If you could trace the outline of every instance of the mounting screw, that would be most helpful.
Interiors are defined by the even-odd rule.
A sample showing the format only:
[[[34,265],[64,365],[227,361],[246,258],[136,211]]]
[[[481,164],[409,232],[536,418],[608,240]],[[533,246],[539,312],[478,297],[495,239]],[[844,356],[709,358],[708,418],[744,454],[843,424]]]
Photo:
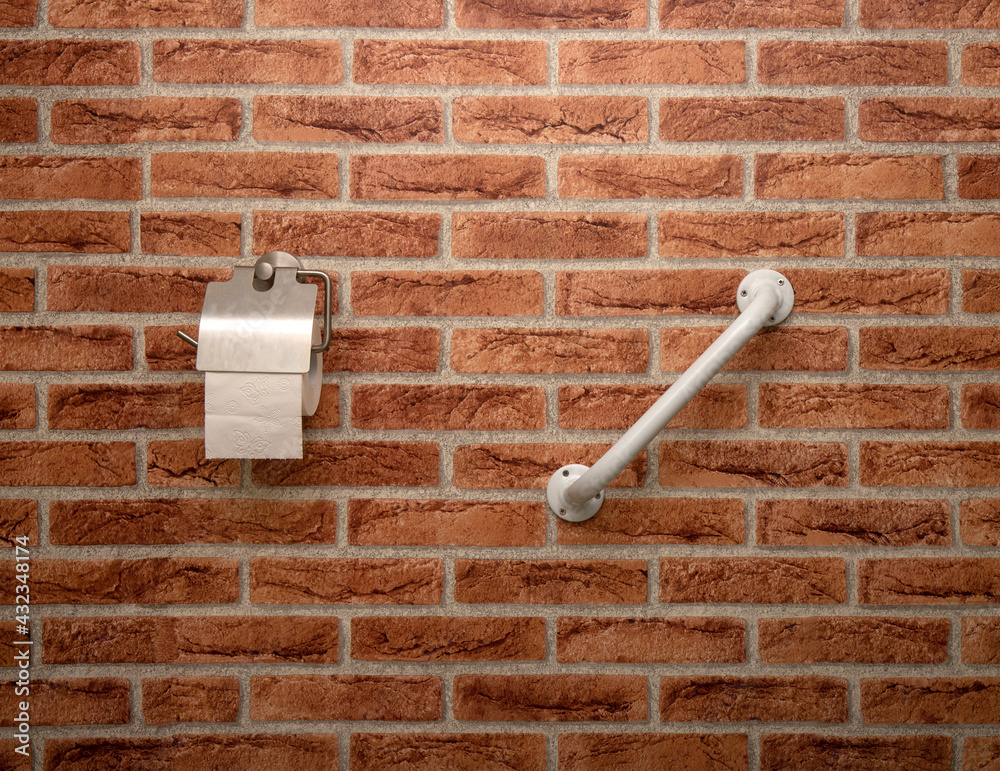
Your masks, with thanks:
[[[593,497],[596,499],[600,499],[601,497],[601,493],[599,492]]]
[[[783,286],[785,283],[784,279],[778,279],[777,283],[779,286]]]
[[[560,509],[559,513],[561,517],[562,516],[565,516],[567,512],[566,513],[566,509]]]
[[[773,316],[771,316],[769,320],[770,322],[774,322],[775,321],[775,317]]]
[[[740,295],[744,297],[748,295],[747,290],[743,289],[745,290],[741,290]]]
[[[562,474],[564,477],[568,477],[569,476],[569,472],[568,470],[564,470],[563,469]]]

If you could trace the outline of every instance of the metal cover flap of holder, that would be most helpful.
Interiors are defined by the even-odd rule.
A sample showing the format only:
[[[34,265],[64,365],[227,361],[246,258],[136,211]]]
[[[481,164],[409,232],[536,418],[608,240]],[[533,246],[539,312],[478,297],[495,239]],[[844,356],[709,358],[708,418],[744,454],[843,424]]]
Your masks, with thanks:
[[[281,372],[300,373],[309,372],[313,339],[314,313],[318,287],[298,282],[294,268],[275,268],[273,285],[268,291],[258,291],[253,287],[254,267],[236,267],[229,282],[212,282],[207,286],[200,324],[196,365],[198,370],[209,371]]]

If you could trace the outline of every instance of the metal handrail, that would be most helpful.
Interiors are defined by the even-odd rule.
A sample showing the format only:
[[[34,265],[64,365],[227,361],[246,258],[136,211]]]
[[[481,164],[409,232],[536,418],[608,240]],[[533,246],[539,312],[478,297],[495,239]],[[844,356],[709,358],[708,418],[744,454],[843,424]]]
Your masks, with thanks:
[[[699,357],[607,452],[590,468],[580,464],[571,464],[558,469],[549,480],[546,499],[557,516],[569,521],[578,522],[591,518],[599,509],[604,499],[604,490],[677,414],[761,328],[779,323],[790,313],[794,299],[794,293],[787,279],[776,271],[763,270],[750,273],[739,286],[737,302],[741,313],[734,323]]]

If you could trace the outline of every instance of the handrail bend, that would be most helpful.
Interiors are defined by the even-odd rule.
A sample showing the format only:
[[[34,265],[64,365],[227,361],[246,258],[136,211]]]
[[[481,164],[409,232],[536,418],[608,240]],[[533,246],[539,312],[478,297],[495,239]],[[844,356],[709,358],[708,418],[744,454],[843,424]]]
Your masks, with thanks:
[[[590,468],[577,463],[559,468],[549,480],[546,497],[554,512],[565,520],[577,522],[589,519],[598,511],[604,499],[604,489],[761,328],[779,323],[787,317],[795,299],[790,282],[778,272],[760,269],[748,275],[739,286],[737,302],[741,313],[734,323],[699,357],[607,452]]]

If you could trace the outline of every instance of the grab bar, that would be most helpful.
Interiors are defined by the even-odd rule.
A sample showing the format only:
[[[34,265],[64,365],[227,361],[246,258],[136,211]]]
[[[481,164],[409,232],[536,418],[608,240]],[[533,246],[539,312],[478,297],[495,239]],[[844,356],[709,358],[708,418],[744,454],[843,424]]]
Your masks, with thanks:
[[[739,285],[737,303],[741,313],[734,323],[700,356],[606,453],[590,468],[581,464],[571,464],[558,469],[549,480],[546,493],[549,505],[560,518],[575,523],[591,518],[600,508],[604,499],[604,489],[762,327],[778,324],[787,317],[793,307],[794,293],[789,281],[777,271],[759,270],[747,275]]]

